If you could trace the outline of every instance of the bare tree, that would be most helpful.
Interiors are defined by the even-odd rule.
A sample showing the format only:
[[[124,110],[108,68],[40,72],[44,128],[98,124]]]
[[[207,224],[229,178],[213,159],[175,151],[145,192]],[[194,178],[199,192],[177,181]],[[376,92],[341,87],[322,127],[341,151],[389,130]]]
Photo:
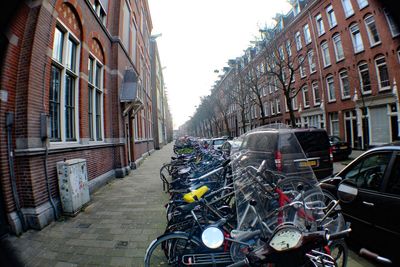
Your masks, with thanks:
[[[285,97],[286,104],[290,115],[290,119],[292,127],[296,127],[295,118],[292,99],[296,98],[302,87],[295,88],[294,81],[295,74],[305,65],[305,55],[294,53],[293,43],[292,41],[295,35],[292,31],[280,32],[277,27],[273,29],[267,29],[261,30],[263,38],[259,44],[263,47],[262,52],[260,52],[261,57],[265,65],[263,69],[267,85],[275,87],[282,92]]]

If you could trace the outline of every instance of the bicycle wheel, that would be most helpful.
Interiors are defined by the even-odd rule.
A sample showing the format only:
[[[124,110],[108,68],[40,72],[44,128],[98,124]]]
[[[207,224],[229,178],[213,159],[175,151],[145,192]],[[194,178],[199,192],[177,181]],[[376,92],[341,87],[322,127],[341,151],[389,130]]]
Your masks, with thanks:
[[[347,266],[348,254],[348,248],[344,240],[336,240],[338,241],[333,241],[333,242],[329,244],[329,246],[331,253],[332,258],[334,259],[337,267],[343,267]]]
[[[200,241],[193,237],[189,238],[189,235],[185,233],[170,233],[159,237],[151,243],[146,251],[145,257],[144,259],[145,267],[173,266],[183,266],[182,261],[182,257],[187,254],[193,254],[201,252],[203,248]]]

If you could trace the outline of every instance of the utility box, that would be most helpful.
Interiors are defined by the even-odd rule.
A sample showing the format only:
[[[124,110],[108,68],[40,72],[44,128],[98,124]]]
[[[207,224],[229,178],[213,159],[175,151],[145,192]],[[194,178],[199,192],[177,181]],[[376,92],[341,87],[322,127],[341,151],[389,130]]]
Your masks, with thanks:
[[[56,163],[57,167],[59,186],[60,196],[63,210],[63,214],[75,216],[81,209],[84,205],[90,201],[89,188],[87,172],[87,165],[85,159],[72,159]]]

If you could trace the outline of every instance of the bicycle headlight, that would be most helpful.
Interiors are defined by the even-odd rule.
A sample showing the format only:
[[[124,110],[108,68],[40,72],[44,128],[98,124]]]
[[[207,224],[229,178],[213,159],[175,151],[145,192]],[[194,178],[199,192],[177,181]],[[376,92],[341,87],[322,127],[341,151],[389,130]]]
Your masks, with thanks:
[[[219,228],[215,227],[207,227],[203,232],[201,237],[204,244],[204,245],[208,247],[208,248],[215,249],[219,247],[223,244],[224,240],[224,236],[222,232]]]

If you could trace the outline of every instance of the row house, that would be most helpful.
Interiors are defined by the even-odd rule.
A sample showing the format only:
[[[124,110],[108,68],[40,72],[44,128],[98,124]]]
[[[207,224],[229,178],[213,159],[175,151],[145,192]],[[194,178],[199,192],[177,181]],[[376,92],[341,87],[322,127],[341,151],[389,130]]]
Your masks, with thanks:
[[[56,162],[79,158],[86,159],[90,193],[114,177],[125,177],[153,148],[150,46],[150,35],[152,24],[147,0],[53,0],[48,1],[25,1],[19,8],[6,33],[8,43],[5,50],[0,79],[1,84],[0,123],[6,127],[0,127],[0,226],[2,230],[9,228],[17,235],[28,228],[41,229],[59,216],[61,209]]]
[[[238,136],[251,128],[262,124],[280,122],[289,124],[291,121],[286,98],[281,87],[290,85],[292,94],[289,100],[294,111],[294,121],[297,126],[325,128],[330,135],[336,135],[349,142],[353,148],[362,149],[394,141],[399,139],[399,125],[400,121],[398,91],[396,83],[400,78],[400,74],[396,71],[400,63],[400,29],[389,12],[379,0],[336,0],[332,1],[312,0],[291,0],[292,9],[287,15],[276,15],[276,27],[267,31],[260,30],[264,37],[256,46],[249,49],[243,56],[229,62],[230,70],[225,72],[225,76],[236,75],[236,82],[231,88],[239,88],[244,86],[248,97],[245,112],[245,123],[242,122],[240,106],[236,105],[236,118],[230,121],[238,123],[229,129],[233,133],[235,128],[239,128]],[[252,85],[246,84],[247,77],[255,77],[260,84],[254,91],[254,78]],[[254,94],[261,96],[262,101],[254,101]],[[279,69],[279,75],[269,75]],[[275,59],[271,61],[271,54],[275,54]],[[276,51],[269,54],[264,51]]]

